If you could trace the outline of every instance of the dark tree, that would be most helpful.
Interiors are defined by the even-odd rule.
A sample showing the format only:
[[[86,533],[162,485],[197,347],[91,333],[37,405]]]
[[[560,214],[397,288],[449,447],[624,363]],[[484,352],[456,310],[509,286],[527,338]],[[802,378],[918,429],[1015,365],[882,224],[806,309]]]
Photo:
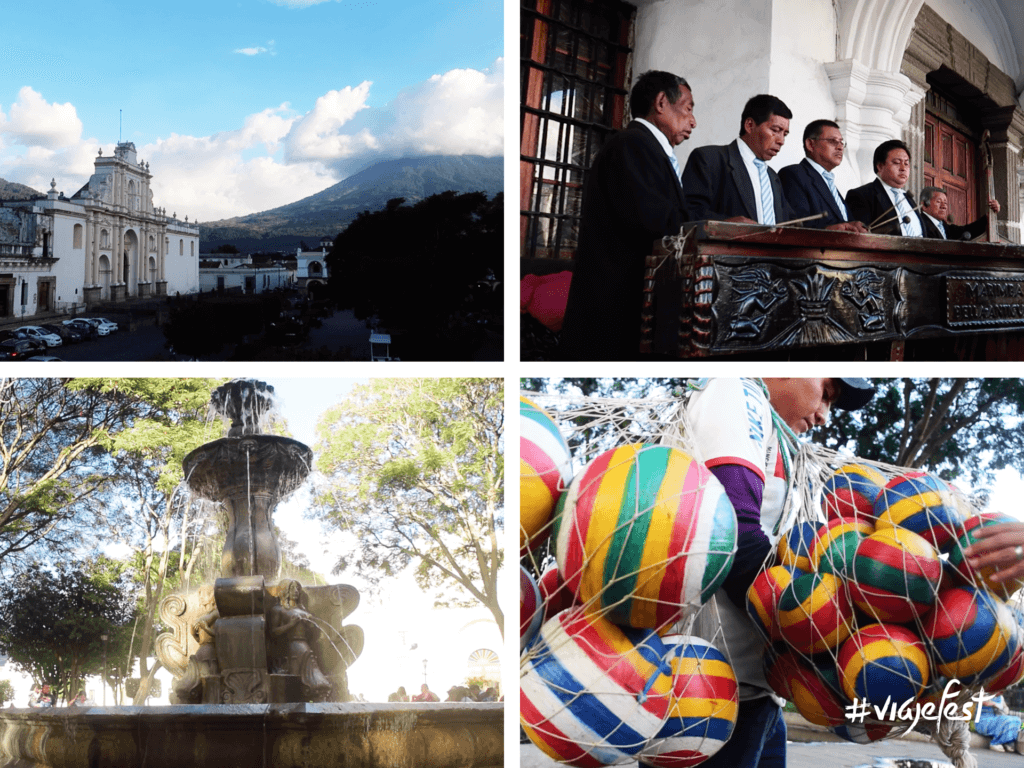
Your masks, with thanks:
[[[358,318],[376,317],[383,328],[406,337],[405,349],[417,351],[419,357],[438,359],[464,359],[474,344],[479,344],[486,323],[500,321],[501,291],[474,291],[475,283],[501,279],[503,259],[502,194],[490,201],[483,192],[465,193],[446,192],[432,196],[410,206],[401,198],[390,200],[384,210],[375,212],[363,211],[336,239],[327,259],[330,269],[330,289],[341,308],[353,308]]]

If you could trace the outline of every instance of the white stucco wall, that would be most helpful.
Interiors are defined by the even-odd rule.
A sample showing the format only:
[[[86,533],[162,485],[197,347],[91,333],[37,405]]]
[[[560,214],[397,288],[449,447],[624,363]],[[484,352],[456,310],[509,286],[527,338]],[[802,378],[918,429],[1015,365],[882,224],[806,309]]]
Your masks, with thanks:
[[[683,166],[691,149],[701,145],[729,143],[738,136],[742,107],[751,96],[766,92],[770,84],[768,62],[771,48],[772,0],[709,0],[699,3],[660,0],[639,3],[635,23],[635,44],[633,58],[633,72],[636,77],[650,69],[665,70],[684,77],[691,85],[694,96],[697,125],[689,140],[675,150]]]
[[[179,231],[175,231],[169,226],[167,233],[169,245],[165,263],[165,275],[167,282],[167,294],[172,296],[178,293],[183,295],[198,292],[200,284],[199,277],[199,257],[200,245],[199,236]],[[179,240],[183,244],[179,253]]]

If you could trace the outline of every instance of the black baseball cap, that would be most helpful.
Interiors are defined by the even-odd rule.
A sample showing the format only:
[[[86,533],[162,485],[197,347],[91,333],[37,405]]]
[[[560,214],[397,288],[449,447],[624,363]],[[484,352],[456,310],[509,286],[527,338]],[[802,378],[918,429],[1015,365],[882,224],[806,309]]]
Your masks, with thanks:
[[[875,386],[869,379],[861,378],[835,378],[834,380],[840,383],[839,394],[834,404],[835,408],[847,410],[857,410],[865,406],[872,399],[875,392]]]

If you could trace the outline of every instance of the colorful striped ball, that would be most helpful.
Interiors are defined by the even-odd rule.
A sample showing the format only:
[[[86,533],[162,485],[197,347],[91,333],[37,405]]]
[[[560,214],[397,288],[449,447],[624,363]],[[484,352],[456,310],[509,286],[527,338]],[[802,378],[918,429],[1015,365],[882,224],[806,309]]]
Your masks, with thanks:
[[[979,527],[1018,522],[1016,519],[1001,513],[986,513],[973,516],[964,521],[962,529],[951,550],[949,560],[965,582],[988,589],[1005,600],[1024,585],[1024,576],[1010,579],[1003,582],[991,581],[991,575],[999,569],[991,564],[975,570],[964,557],[963,550],[977,541],[974,533]]]
[[[850,723],[831,728],[832,732],[849,742],[866,745],[886,738],[893,729],[893,725],[877,724],[856,724]]]
[[[854,555],[861,541],[874,532],[874,526],[863,520],[835,517],[819,528],[812,546],[811,559],[814,570],[821,573],[829,573],[839,576],[845,576],[852,563]]]
[[[985,590],[969,586],[940,591],[935,606],[923,619],[922,632],[927,641],[937,673],[946,677],[959,679],[962,684],[969,685],[989,678],[1007,666],[1012,658],[1014,641],[1018,634],[1012,614],[1001,600]]]
[[[803,521],[797,523],[780,538],[778,545],[778,552],[781,564],[797,568],[805,572],[812,571],[811,556],[811,550],[817,533],[818,525],[808,521]]]
[[[1015,643],[1015,648],[1008,663],[981,683],[983,688],[988,693],[996,693],[1016,684],[1024,678],[1024,646],[1018,637]]]
[[[922,536],[941,552],[946,552],[952,545],[961,523],[961,518],[957,502],[945,481],[933,475],[922,472],[910,472],[896,477],[889,481],[876,500],[874,510],[877,519],[876,528],[899,527],[908,529]]]
[[[780,565],[771,567],[759,573],[747,591],[746,608],[755,626],[767,642],[782,639],[777,618],[778,603],[783,591],[796,576],[804,575],[804,572],[794,567]]]
[[[573,596],[564,583],[559,572],[556,564],[552,563],[541,575],[538,584],[543,606],[543,618],[545,622],[561,611],[566,610],[573,606]]]
[[[541,602],[541,595],[537,583],[525,567],[520,565],[520,652],[525,649],[536,634],[542,624],[543,612]]]
[[[597,615],[570,608],[544,624],[520,666],[520,721],[527,736],[551,759],[586,768],[633,760],[661,730],[682,687],[676,686],[670,666],[666,663],[668,649],[654,631],[619,627]]]
[[[913,630],[894,624],[870,624],[858,630],[839,648],[838,665],[845,694],[851,699],[861,699],[874,706],[886,706],[887,700],[898,704],[918,698],[928,683],[930,671],[928,655],[924,644]]]
[[[685,453],[667,446],[635,444],[608,451],[594,459],[573,481],[568,490],[555,536],[558,567],[571,592],[594,611],[605,611],[614,623],[644,628],[666,628],[680,617],[685,606],[703,605],[719,587],[731,568],[736,546],[737,525],[735,511],[719,480],[702,464]]]
[[[525,397],[520,397],[520,551],[521,555],[542,542],[547,534],[547,527],[559,497],[572,480],[572,459],[568,444],[553,419],[541,408]]]
[[[822,508],[828,519],[841,518],[849,518],[874,523],[874,503],[887,481],[886,476],[874,467],[861,464],[848,464],[837,469],[825,482],[823,490]]]
[[[734,671],[724,655],[716,647],[697,637],[674,635],[663,639],[669,650],[669,658],[674,677],[676,697],[672,704],[672,710],[661,730],[644,748],[640,756],[641,763],[662,768],[685,768],[702,763],[719,750],[732,735],[738,715],[738,686]]]
[[[924,614],[934,605],[942,575],[942,562],[933,546],[922,537],[906,529],[884,528],[863,539],[856,551],[850,580],[848,584],[853,602],[861,609],[881,623],[904,623]]]
[[[836,647],[851,634],[853,622],[853,607],[846,589],[840,579],[833,575],[812,573],[796,577],[783,591],[779,599],[778,618],[780,632],[784,640],[794,649],[808,655],[825,651]]]
[[[794,651],[787,649],[773,658],[766,655],[766,678],[776,693],[792,702],[803,717],[813,723],[825,726],[833,726],[841,724],[845,718],[846,704],[818,673],[816,669],[809,664]]]

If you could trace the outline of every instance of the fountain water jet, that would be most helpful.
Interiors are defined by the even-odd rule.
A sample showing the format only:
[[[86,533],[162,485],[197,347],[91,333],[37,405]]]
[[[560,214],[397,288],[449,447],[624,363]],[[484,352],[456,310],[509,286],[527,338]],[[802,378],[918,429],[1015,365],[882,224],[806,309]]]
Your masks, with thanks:
[[[348,703],[347,670],[363,649],[363,629],[343,622],[359,605],[359,592],[348,584],[305,587],[290,578],[276,584],[281,557],[270,519],[279,501],[303,484],[312,462],[312,452],[299,441],[262,433],[262,425],[273,406],[273,388],[259,381],[235,380],[214,392],[212,407],[231,422],[227,436],[196,449],[182,461],[188,487],[197,495],[223,503],[229,522],[220,578],[190,593],[167,597],[160,606],[160,617],[172,631],[157,638],[157,657],[176,677],[173,689],[182,706],[0,711],[0,768],[82,768],[94,766],[197,767],[223,768],[227,765],[291,767],[347,766],[373,768],[492,768],[503,764],[503,704],[396,703],[380,704]]]

